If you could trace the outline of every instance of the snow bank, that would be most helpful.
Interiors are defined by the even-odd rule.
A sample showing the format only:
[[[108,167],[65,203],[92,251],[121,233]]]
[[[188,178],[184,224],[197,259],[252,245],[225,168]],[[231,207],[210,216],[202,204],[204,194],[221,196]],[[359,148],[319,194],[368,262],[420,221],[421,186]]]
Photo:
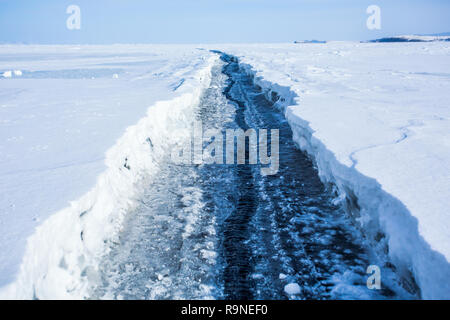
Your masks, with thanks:
[[[58,171],[58,167],[50,164],[46,169],[26,169],[26,165],[35,166],[33,162],[28,163],[17,156],[18,163],[29,176],[29,180],[21,179],[20,170],[14,169],[15,163],[9,163],[7,157],[1,161],[11,172],[0,172],[5,179],[0,187],[5,190],[11,190],[14,197],[0,203],[2,207],[2,221],[1,230],[4,238],[10,238],[1,255],[2,276],[15,280],[0,289],[0,298],[80,299],[89,297],[91,286],[97,279],[98,260],[106,253],[108,241],[114,241],[125,213],[136,206],[136,202],[143,185],[158,172],[158,162],[169,152],[171,143],[176,143],[180,137],[173,134],[174,129],[188,124],[203,89],[209,86],[211,67],[218,58],[206,52],[201,53],[193,48],[162,48],[150,46],[137,49],[133,47],[121,48],[115,48],[115,54],[122,49],[123,58],[105,61],[104,56],[98,56],[98,51],[110,52],[111,48],[96,48],[94,58],[104,63],[119,64],[127,68],[120,80],[107,76],[105,89],[110,95],[103,94],[102,80],[96,80],[87,85],[97,87],[96,97],[101,96],[107,102],[111,102],[111,81],[120,82],[116,86],[122,96],[135,95],[127,103],[127,109],[118,110],[113,107],[106,110],[108,103],[101,105],[108,121],[102,125],[111,126],[102,131],[105,136],[96,137],[88,131],[72,140],[75,150],[67,156],[75,163],[61,166],[69,171]],[[162,97],[170,98],[170,100],[160,100],[148,108],[147,114],[134,125],[128,127],[125,132],[107,152],[103,163],[103,158],[95,159],[96,152],[105,152],[100,148],[113,139],[120,126],[111,121],[116,113],[121,119],[121,125],[138,116],[143,103]],[[67,197],[78,193],[88,186],[92,189],[65,208],[53,214],[49,209],[54,201],[61,205]],[[35,193],[26,194],[27,188],[41,186],[38,178],[47,179],[49,174],[54,181],[50,185],[42,184],[45,195],[41,203],[36,203]],[[78,176],[89,175],[95,181],[93,189],[88,180],[82,180],[75,192],[72,188],[65,189],[64,184],[72,185],[72,179],[77,180]],[[96,166],[95,170],[89,169],[83,161],[75,161],[85,152]],[[61,149],[53,148],[51,154],[47,153],[48,163],[54,161],[53,157],[63,156]],[[13,83],[11,78],[11,86],[30,84],[31,89],[37,87],[35,80],[26,79],[24,83]],[[11,93],[11,99],[16,98],[23,111],[27,109],[27,102]],[[25,237],[33,231],[27,242],[24,255],[20,244],[21,237]],[[29,223],[34,214],[44,221],[36,227]],[[172,83],[179,81],[179,77],[185,79],[182,88],[172,89]],[[7,201],[12,199],[19,210],[16,217]],[[35,153],[29,159],[39,162],[38,167],[43,165],[39,154]],[[59,110],[52,109],[49,115],[55,121]],[[15,270],[14,259],[21,259],[20,270]],[[67,128],[73,132],[82,121],[76,120],[75,125]],[[80,61],[68,60],[68,64],[80,67]],[[10,151],[10,157],[20,154],[18,149]],[[69,90],[64,90],[62,95],[70,99]],[[155,95],[148,99],[143,90]],[[16,133],[26,133],[21,125]],[[78,145],[91,139],[93,144]],[[89,112],[84,121],[93,120]],[[26,195],[14,194],[16,188]],[[70,47],[56,50],[63,50],[65,56]],[[4,80],[3,84],[8,88],[9,80]],[[27,205],[36,211],[26,211]],[[11,100],[6,99],[4,104],[12,104]],[[36,50],[50,50],[39,46]],[[48,96],[41,96],[45,101],[49,101]],[[86,54],[93,55],[91,47]],[[143,64],[142,59],[153,60]],[[49,142],[55,136],[46,136]],[[7,248],[8,243],[12,244],[13,248]],[[28,53],[31,48],[23,48]],[[2,131],[5,135],[12,132]],[[70,80],[72,86],[76,80]],[[8,150],[3,143],[2,148]],[[56,66],[58,72],[61,66]],[[12,114],[9,118],[13,122]],[[98,174],[100,168],[103,172]]]
[[[404,287],[415,287],[414,283],[408,282],[412,275],[420,289],[422,297],[428,299],[450,298],[450,217],[448,207],[450,187],[450,110],[448,106],[450,87],[450,43],[365,44],[333,42],[319,46],[295,45],[272,45],[222,46],[221,50],[239,57],[250,73],[255,73],[255,82],[260,85],[285,113],[293,131],[293,138],[300,148],[308,152],[315,159],[322,181],[336,185],[345,206],[358,222],[379,254],[388,256],[405,280]]]

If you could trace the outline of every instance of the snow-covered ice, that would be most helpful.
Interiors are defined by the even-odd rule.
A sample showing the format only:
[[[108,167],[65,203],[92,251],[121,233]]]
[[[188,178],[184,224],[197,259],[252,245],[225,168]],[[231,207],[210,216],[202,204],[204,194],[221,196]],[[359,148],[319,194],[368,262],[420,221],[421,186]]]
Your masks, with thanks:
[[[450,42],[380,44],[376,43],[331,42],[318,45],[302,44],[234,45],[221,46],[221,50],[235,55],[255,73],[257,85],[277,92],[286,102],[278,101],[291,125],[297,144],[313,156],[317,164],[322,180],[336,184],[348,205],[374,244],[384,251],[398,264],[400,273],[413,273],[424,298],[450,298],[450,213],[448,209],[450,194]],[[286,105],[293,98],[296,105]]]
[[[182,114],[181,109],[194,102],[207,78],[207,72],[212,54],[192,46],[115,45],[111,46],[26,46],[4,45],[0,47],[0,73],[10,75],[11,70],[22,70],[22,76],[0,79],[0,193],[0,284],[6,297],[31,298],[38,292],[40,297],[83,297],[83,288],[75,279],[80,273],[89,274],[89,259],[94,259],[104,238],[112,234],[117,225],[110,222],[119,219],[124,207],[132,206],[133,187],[139,178],[139,170],[134,177],[121,170],[129,157],[128,165],[139,167],[139,145],[144,143],[148,125],[163,136],[169,129],[168,113]],[[94,214],[85,213],[94,210]]]
[[[167,151],[167,144],[183,138],[173,134],[192,114],[192,106],[198,104],[202,92],[209,84],[210,70],[218,56],[196,46],[117,45],[111,46],[39,46],[1,45],[0,53],[0,193],[0,297],[13,298],[86,298],[107,239],[120,231],[124,214],[136,207],[142,183],[158,170],[158,157]],[[450,193],[450,42],[420,43],[364,43],[346,42],[207,46],[236,56],[255,78],[255,83],[267,90],[271,100],[275,99],[289,121],[296,144],[313,157],[323,181],[333,183],[340,192],[340,201],[355,218],[376,250],[394,262],[400,275],[413,275],[424,298],[450,298],[450,215],[448,209]],[[297,294],[302,290],[297,283],[290,283],[284,288],[287,294]],[[215,252],[201,251],[204,258],[213,259]],[[280,279],[290,279],[280,273]]]

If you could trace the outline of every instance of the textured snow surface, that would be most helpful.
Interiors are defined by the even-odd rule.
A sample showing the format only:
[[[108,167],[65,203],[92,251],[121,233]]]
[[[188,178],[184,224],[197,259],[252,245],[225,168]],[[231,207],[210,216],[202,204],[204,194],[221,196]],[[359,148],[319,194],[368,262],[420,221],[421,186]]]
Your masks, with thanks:
[[[158,139],[164,140],[172,123],[166,121],[169,114],[183,118],[183,111],[197,100],[202,87],[208,85],[208,69],[215,57],[210,53],[192,46],[115,45],[111,46],[8,46],[0,46],[0,86],[0,228],[0,287],[4,287],[0,293],[6,297],[31,298],[36,295],[40,297],[70,297],[81,298],[86,296],[86,285],[77,280],[89,278],[92,266],[102,247],[103,241],[115,233],[123,212],[132,205],[138,182],[156,166],[148,154],[149,145],[159,148]],[[128,174],[127,167],[132,166],[138,169]],[[152,131],[154,141],[145,140]]]
[[[450,184],[450,48],[449,42],[421,43],[367,44],[339,42],[331,42],[323,45],[294,44],[221,46],[221,50],[240,57],[241,63],[249,64],[256,75],[258,84],[277,92],[286,101],[294,100],[296,105],[288,106],[280,100],[280,107],[285,108],[297,144],[315,158],[323,180],[335,183],[356,213],[359,220],[374,244],[396,261],[401,272],[413,272],[424,298],[450,298],[450,214],[449,210]],[[293,90],[297,96],[288,96]]]
[[[172,133],[189,118],[204,89],[209,85],[210,69],[217,57],[206,50],[193,46],[116,45],[112,46],[4,46],[0,47],[0,270],[0,296],[11,298],[85,298],[89,296],[89,282],[95,281],[98,260],[105,252],[105,240],[111,240],[120,229],[124,214],[136,207],[142,186],[149,182],[158,168],[159,157],[167,153],[167,145],[184,138]],[[278,92],[278,106],[284,110],[298,146],[313,156],[322,180],[334,183],[340,191],[343,204],[352,212],[374,247],[394,261],[399,273],[414,276],[424,298],[450,298],[450,214],[448,209],[450,194],[450,42],[412,43],[357,43],[331,42],[326,44],[219,45],[207,47],[237,56],[256,77],[256,81],[261,87]]]

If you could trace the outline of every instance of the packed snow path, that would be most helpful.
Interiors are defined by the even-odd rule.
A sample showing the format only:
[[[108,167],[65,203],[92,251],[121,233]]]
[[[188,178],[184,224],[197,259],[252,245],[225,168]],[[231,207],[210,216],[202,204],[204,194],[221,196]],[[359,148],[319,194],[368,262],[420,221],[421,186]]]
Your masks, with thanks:
[[[365,243],[363,236],[332,195],[331,191],[322,184],[312,162],[307,155],[296,148],[289,124],[273,103],[280,97],[273,95],[268,99],[262,89],[255,85],[252,77],[242,70],[236,58],[221,53],[222,63],[213,68],[212,84],[205,92],[198,107],[197,118],[202,121],[204,131],[212,128],[222,130],[230,128],[280,129],[280,165],[277,175],[262,176],[259,165],[200,165],[184,166],[172,164],[169,158],[160,164],[161,173],[148,187],[139,207],[129,214],[118,242],[114,244],[101,265],[101,279],[93,294],[95,298],[154,299],[194,299],[209,298],[242,299],[284,299],[395,298],[407,296],[387,261],[380,261]],[[384,277],[382,290],[369,290],[366,286],[366,268],[374,263],[381,266]],[[295,283],[301,287],[300,293],[285,290],[286,285]]]

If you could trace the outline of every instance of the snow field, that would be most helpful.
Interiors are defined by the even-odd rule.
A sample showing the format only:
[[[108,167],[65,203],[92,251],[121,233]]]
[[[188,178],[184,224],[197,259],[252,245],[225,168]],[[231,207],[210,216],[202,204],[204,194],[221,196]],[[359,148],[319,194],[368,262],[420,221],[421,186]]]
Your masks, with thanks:
[[[450,110],[448,106],[450,87],[450,47],[448,43],[367,44],[340,42],[331,42],[326,44],[225,45],[220,50],[236,55],[255,77],[255,82],[267,91],[268,97],[278,99],[278,105],[284,111],[293,131],[293,138],[299,147],[309,153],[315,161],[322,180],[335,185],[339,191],[341,199],[379,253],[388,256],[396,265],[398,273],[406,279],[413,275],[424,299],[450,298],[450,218],[448,208],[450,185]],[[414,287],[415,283],[405,283],[406,287]]]
[[[193,48],[174,54],[178,49],[144,46],[139,54],[132,52],[135,56],[146,55],[152,57],[146,51],[163,51],[158,58],[169,55],[168,62],[161,60],[156,64],[149,64],[153,71],[142,71],[139,62],[121,60],[117,63],[127,67],[135,64],[140,66],[125,73],[127,82],[134,82],[134,87],[144,88],[150,93],[157,91],[156,99],[165,97],[148,108],[147,114],[134,125],[128,127],[125,132],[106,153],[104,163],[106,167],[95,179],[95,186],[67,207],[52,214],[34,229],[32,224],[24,225],[19,224],[17,214],[9,222],[13,228],[26,228],[26,232],[17,232],[10,241],[16,247],[15,256],[8,255],[2,256],[2,275],[15,280],[0,289],[0,296],[5,298],[74,299],[88,298],[90,291],[90,284],[96,282],[98,261],[105,252],[108,241],[112,241],[119,230],[125,213],[135,207],[143,183],[158,172],[158,158],[170,151],[170,144],[175,142],[181,137],[171,134],[174,129],[187,124],[186,118],[190,119],[193,108],[198,103],[202,90],[209,85],[211,68],[217,58],[211,54],[202,52]],[[78,171],[72,170],[70,174],[65,176],[56,170],[48,169],[42,173],[53,175],[59,186],[63,186],[68,178],[75,178],[77,173],[83,175],[83,163],[73,165]],[[87,145],[87,148],[78,148],[78,152],[90,152],[96,141],[87,130],[84,134],[84,139],[93,139],[93,145]],[[27,239],[24,253],[17,238],[26,236],[32,230],[32,235]],[[103,132],[110,139],[101,141],[104,147],[118,131],[116,126],[115,131]],[[32,207],[43,217],[53,212],[39,212],[48,208],[42,205]],[[148,86],[151,79],[156,72],[159,85],[152,88]],[[20,269],[16,271],[14,264],[5,265],[9,260],[21,260]],[[123,109],[122,114],[122,124],[131,118],[125,113],[132,110]],[[178,77],[183,77],[183,86],[173,89]],[[10,178],[4,181],[6,189],[17,182]],[[104,166],[97,164],[98,169],[84,172],[90,176]],[[47,193],[59,194],[51,191],[52,185],[42,187]],[[33,200],[19,202],[16,197],[17,208]],[[3,218],[8,217],[7,204],[2,211]],[[62,153],[57,148],[52,150],[58,158]],[[85,180],[78,192],[89,187]],[[67,199],[70,194],[63,188],[62,196]],[[38,180],[29,179],[28,184],[39,184]],[[8,230],[4,229],[5,237],[8,237]],[[46,200],[51,201],[50,195],[46,195]],[[23,159],[20,165],[28,165]],[[26,192],[27,183],[21,191]],[[36,161],[38,156],[29,157]],[[107,81],[120,81],[119,78]],[[165,90],[161,84],[168,85]],[[99,55],[94,49],[93,55]],[[67,88],[61,95],[67,94]],[[136,89],[135,94],[142,93]],[[129,103],[136,102],[130,98]],[[125,47],[125,58],[128,53]],[[135,108],[134,114],[139,115]],[[109,96],[104,96],[107,102]],[[5,134],[12,133],[4,130]]]

